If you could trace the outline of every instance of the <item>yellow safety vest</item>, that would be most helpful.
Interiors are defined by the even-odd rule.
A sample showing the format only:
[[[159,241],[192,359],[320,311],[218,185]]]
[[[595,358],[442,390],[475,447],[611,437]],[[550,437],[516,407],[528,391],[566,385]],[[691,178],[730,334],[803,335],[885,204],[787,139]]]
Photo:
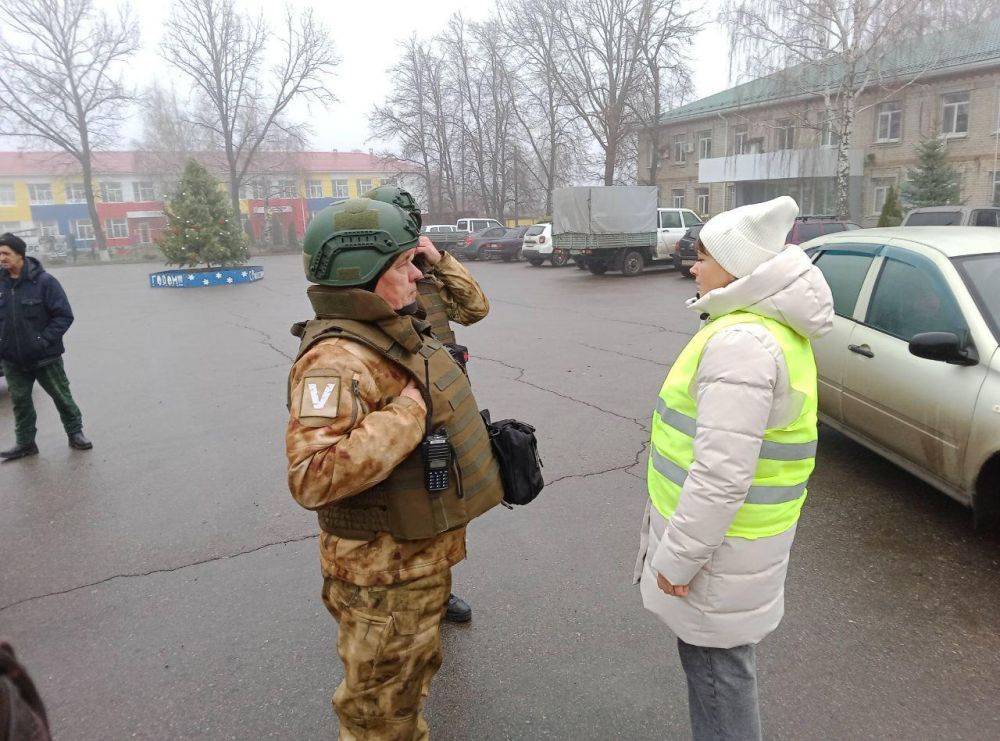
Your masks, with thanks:
[[[709,322],[693,337],[672,366],[661,389],[653,415],[650,454],[647,470],[648,491],[653,505],[664,518],[669,518],[677,508],[686,476],[694,457],[694,439],[697,428],[697,402],[690,392],[706,344],[719,331],[737,324],[761,324],[776,338],[783,352],[792,391],[803,399],[800,415],[786,427],[766,429],[753,481],[746,499],[734,518],[726,535],[751,539],[769,537],[786,531],[796,523],[805,498],[808,479],[814,467],[817,438],[817,396],[816,367],[810,341],[780,322],[747,312],[734,312]]]

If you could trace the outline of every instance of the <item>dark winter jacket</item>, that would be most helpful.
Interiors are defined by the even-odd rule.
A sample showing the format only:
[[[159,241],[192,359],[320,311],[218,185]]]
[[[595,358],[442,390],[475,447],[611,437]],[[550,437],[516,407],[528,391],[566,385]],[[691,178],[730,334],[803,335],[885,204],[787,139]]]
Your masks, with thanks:
[[[64,353],[63,336],[73,322],[73,314],[65,293],[57,279],[43,269],[39,261],[32,257],[27,257],[19,278],[15,280],[4,270],[0,269],[0,359],[21,368],[32,369],[54,361]]]

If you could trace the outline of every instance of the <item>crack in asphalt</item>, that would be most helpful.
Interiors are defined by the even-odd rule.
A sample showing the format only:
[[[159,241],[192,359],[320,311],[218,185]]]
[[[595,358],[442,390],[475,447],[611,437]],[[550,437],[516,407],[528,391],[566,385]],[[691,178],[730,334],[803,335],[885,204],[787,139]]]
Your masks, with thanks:
[[[648,358],[623,352],[618,350],[613,350],[606,348],[597,346],[582,342],[577,341],[576,344],[592,349],[620,356],[628,357],[654,364],[661,367],[669,369],[671,364],[659,362]]]
[[[472,355],[477,359],[495,363],[519,372],[518,376],[512,380],[525,385],[589,407],[609,415],[635,424],[645,431],[649,429],[644,422],[636,418],[629,417],[601,407],[592,403],[528,381],[523,378],[527,370],[498,359],[477,355]]]
[[[249,331],[258,335],[263,338],[257,342],[266,346],[273,350],[289,361],[294,361],[294,357],[275,345],[273,337],[267,333],[255,327],[246,324],[242,324],[235,322],[225,322],[229,325]]]
[[[532,305],[508,300],[490,298],[491,303],[505,304],[545,312],[559,312],[570,314],[575,317],[584,317],[635,326],[652,328],[668,333],[681,335],[687,337],[693,337],[694,333],[652,323],[620,319],[597,314],[584,313],[566,310],[559,307],[549,307]]]
[[[140,578],[159,574],[170,573],[196,566],[251,554],[264,549],[276,546],[296,543],[317,538],[317,533],[284,540],[271,542],[233,553],[210,557],[191,562],[174,567],[154,569],[149,571],[117,574],[89,583],[65,589],[28,597],[0,606],[0,613],[23,604],[55,596],[61,596],[81,590],[105,584],[118,579]]]

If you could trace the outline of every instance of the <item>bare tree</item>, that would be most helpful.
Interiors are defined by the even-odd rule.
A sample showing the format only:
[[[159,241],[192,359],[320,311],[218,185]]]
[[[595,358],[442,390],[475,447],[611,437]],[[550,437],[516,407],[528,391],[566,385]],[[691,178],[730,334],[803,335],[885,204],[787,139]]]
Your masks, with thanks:
[[[150,86],[142,97],[143,101],[142,111],[143,125],[142,135],[135,145],[142,159],[142,166],[149,172],[161,173],[174,180],[178,180],[188,159],[207,152],[221,150],[221,141],[209,131],[195,124],[179,100],[173,87],[168,90],[155,83]]]
[[[527,168],[530,177],[544,194],[543,214],[552,214],[552,192],[566,181],[574,165],[574,155],[581,139],[577,118],[564,95],[557,79],[558,53],[558,34],[555,17],[546,13],[545,0],[501,0],[498,10],[510,57],[521,60],[519,65],[510,72],[506,87],[513,102],[513,112],[520,126],[532,166]]]
[[[642,82],[633,102],[635,118],[639,126],[643,127],[648,138],[648,159],[647,184],[656,186],[660,154],[660,119],[665,109],[679,104],[692,93],[693,87],[687,51],[696,35],[702,28],[694,11],[685,7],[680,0],[643,0],[644,8],[635,18],[646,23],[633,29],[644,66]],[[643,149],[640,145],[636,156],[641,156]]]
[[[540,0],[545,13],[550,13],[555,20],[558,33],[559,63],[556,67],[557,79],[568,103],[585,124],[604,154],[603,180],[606,186],[616,183],[615,171],[620,159],[619,149],[632,132],[634,123],[632,101],[640,85],[643,74],[643,59],[640,45],[634,30],[648,23],[646,0]]]
[[[303,136],[303,128],[281,123],[281,117],[293,101],[304,98],[324,103],[331,103],[335,98],[323,82],[339,61],[326,31],[309,9],[297,16],[287,6],[282,36],[278,39],[281,51],[279,61],[268,69],[264,63],[271,31],[262,14],[249,18],[230,0],[175,0],[172,13],[167,23],[162,49],[165,58],[191,81],[198,96],[196,123],[220,139],[225,153],[229,190],[235,219],[239,214],[239,191],[259,151],[275,132],[288,136]]]
[[[836,143],[836,175],[837,209],[841,217],[849,217],[849,151],[861,95],[876,88],[896,90],[912,83],[933,65],[933,57],[923,59],[918,70],[901,79],[892,77],[892,55],[900,53],[901,41],[916,34],[919,28],[919,11],[923,0],[730,0],[721,15],[731,34],[734,57],[743,70],[757,78],[773,70],[786,69],[785,77],[796,93],[811,94],[822,98],[825,112],[822,125],[830,130]]]
[[[5,33],[0,39],[0,134],[41,140],[70,154],[80,164],[88,208],[98,249],[106,249],[105,234],[97,213],[93,182],[93,152],[111,142],[131,98],[117,75],[119,64],[135,51],[138,39],[137,27],[127,7],[120,9],[116,18],[95,10],[91,0],[0,0],[0,17]]]

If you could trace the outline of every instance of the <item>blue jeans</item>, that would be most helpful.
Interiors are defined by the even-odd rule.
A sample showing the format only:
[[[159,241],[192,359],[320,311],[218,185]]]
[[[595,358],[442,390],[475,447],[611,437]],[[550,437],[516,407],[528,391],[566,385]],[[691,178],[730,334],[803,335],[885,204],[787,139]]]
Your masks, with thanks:
[[[756,670],[755,646],[751,644],[726,649],[694,646],[678,638],[678,652],[687,677],[689,693],[689,710],[694,741],[751,741],[761,739]]]

